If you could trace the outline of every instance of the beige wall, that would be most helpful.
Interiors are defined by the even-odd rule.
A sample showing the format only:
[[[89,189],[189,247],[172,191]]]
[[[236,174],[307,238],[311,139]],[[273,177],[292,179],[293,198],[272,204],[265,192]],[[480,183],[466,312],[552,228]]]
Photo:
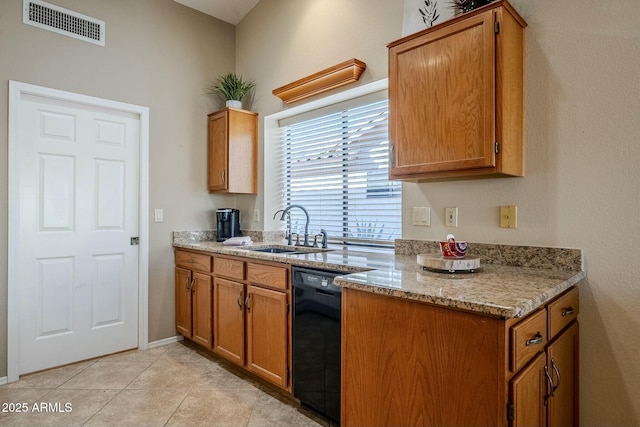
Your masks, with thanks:
[[[55,4],[106,22],[106,46],[102,47],[22,24],[22,0],[1,0],[0,6],[0,148],[0,244],[3,248],[0,261],[0,377],[6,376],[7,214],[7,120],[8,79],[150,107],[150,188],[149,339],[155,341],[175,335],[171,230],[208,228],[213,225],[212,209],[236,202],[233,198],[209,196],[206,190],[206,115],[216,107],[210,97],[203,96],[204,90],[220,73],[233,70],[235,63],[235,27],[169,0],[51,0]],[[153,223],[153,208],[164,208],[164,223]]]
[[[636,361],[640,350],[640,268],[635,261],[639,247],[638,203],[640,144],[640,28],[635,0],[598,1],[512,0],[514,5],[528,22],[526,57],[527,178],[404,185],[404,235],[435,240],[450,231],[469,241],[583,248],[588,282],[581,288],[581,420],[583,425],[640,425],[640,368]],[[220,73],[234,68],[259,84],[254,107],[262,116],[281,110],[281,103],[270,90],[354,56],[369,64],[360,84],[387,77],[385,44],[401,36],[402,1],[379,0],[262,0],[238,26],[235,52],[233,27],[167,0],[55,0],[56,4],[107,21],[107,46],[103,48],[21,24],[21,0],[0,1],[0,99],[7,99],[8,80],[16,80],[150,107],[150,209],[165,208],[165,223],[150,223],[150,341],[173,336],[173,279],[170,231],[212,226],[211,210],[226,205],[240,207],[247,218],[271,193],[267,187],[257,196],[211,197],[205,191],[205,115],[216,107],[201,92]],[[0,132],[0,204],[0,242],[6,249],[7,235],[7,132]],[[519,207],[518,230],[504,230],[497,227],[497,206],[514,203]],[[414,228],[406,221],[412,206],[432,206],[432,228]],[[0,377],[6,374],[6,303],[0,303]],[[459,206],[459,228],[451,230],[441,226],[445,206]],[[0,258],[0,301],[6,301],[6,255]],[[7,127],[7,101],[0,103],[0,130]],[[243,226],[259,229],[264,225],[243,220]]]
[[[470,241],[583,248],[588,279],[581,289],[581,425],[640,425],[640,365],[636,362],[640,349],[640,264],[635,261],[640,248],[639,202],[640,168],[640,38],[636,0],[600,1],[513,0],[512,4],[528,22],[526,54],[526,178],[403,185],[403,236],[437,240],[450,232]],[[270,90],[354,56],[368,64],[361,84],[387,77],[387,43],[401,36],[403,2],[383,0],[263,0],[237,27],[237,71],[256,79],[258,89],[254,108],[263,115],[282,110],[282,104]],[[498,206],[504,204],[518,205],[518,229],[510,230],[498,228]],[[412,206],[431,206],[433,226],[426,228],[409,226]],[[443,226],[444,207],[459,207],[459,228],[447,229]],[[254,201],[258,209],[270,192],[267,187]],[[253,198],[242,205],[249,212],[253,207]]]

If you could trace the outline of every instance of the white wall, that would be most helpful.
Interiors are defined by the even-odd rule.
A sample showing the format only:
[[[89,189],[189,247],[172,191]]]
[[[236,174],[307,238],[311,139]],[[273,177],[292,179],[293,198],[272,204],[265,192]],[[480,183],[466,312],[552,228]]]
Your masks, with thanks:
[[[640,267],[636,260],[640,238],[638,190],[640,186],[640,140],[640,29],[636,0],[598,1],[512,0],[512,4],[528,22],[526,52],[526,178],[415,184],[403,185],[403,236],[438,240],[450,232],[467,241],[583,248],[588,281],[581,289],[581,314],[580,395],[582,425],[640,425],[640,366],[636,361],[640,350]],[[387,43],[401,37],[403,1],[375,0],[262,0],[237,27],[237,71],[256,79],[258,89],[254,108],[264,116],[284,108],[271,90],[355,56],[369,65],[359,84],[387,77]],[[505,204],[518,205],[518,229],[498,228],[498,206]],[[432,226],[428,228],[409,226],[412,206],[432,206]],[[445,206],[459,207],[459,227],[452,229],[443,227]],[[246,210],[261,206],[272,190],[264,187],[256,199],[246,201]]]

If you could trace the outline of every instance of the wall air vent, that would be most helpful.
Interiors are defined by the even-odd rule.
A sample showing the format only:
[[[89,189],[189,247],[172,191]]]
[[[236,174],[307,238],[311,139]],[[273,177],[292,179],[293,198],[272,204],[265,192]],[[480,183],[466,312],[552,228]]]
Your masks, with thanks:
[[[102,21],[65,9],[39,0],[23,0],[23,23],[35,26],[40,28],[58,33],[103,46],[105,45],[105,23]]]

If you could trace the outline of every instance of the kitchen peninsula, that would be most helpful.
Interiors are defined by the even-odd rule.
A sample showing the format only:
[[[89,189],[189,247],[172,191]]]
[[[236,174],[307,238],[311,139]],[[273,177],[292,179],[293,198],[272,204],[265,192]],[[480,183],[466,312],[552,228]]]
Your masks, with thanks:
[[[471,246],[483,260],[480,271],[470,274],[445,274],[422,271],[416,262],[416,253],[433,252],[432,242],[397,241],[395,251],[382,252],[340,247],[327,251],[287,255],[259,252],[240,247],[227,247],[212,241],[201,241],[199,233],[174,232],[174,247],[178,250],[217,257],[286,266],[300,266],[346,272],[334,281],[343,288],[342,313],[342,425],[490,425],[511,426],[539,424],[550,418],[577,422],[577,396],[578,284],[585,276],[581,268],[581,251],[574,249],[515,247],[476,244]],[[288,383],[281,388],[290,391]]]

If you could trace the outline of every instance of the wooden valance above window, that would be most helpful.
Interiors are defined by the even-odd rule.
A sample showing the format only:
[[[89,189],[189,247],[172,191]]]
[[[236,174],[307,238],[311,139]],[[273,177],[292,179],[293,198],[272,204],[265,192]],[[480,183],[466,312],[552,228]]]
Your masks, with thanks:
[[[280,98],[285,103],[290,103],[333,89],[337,87],[357,81],[366,67],[366,63],[354,58],[306,77],[293,82],[289,84],[273,90],[272,94]]]

